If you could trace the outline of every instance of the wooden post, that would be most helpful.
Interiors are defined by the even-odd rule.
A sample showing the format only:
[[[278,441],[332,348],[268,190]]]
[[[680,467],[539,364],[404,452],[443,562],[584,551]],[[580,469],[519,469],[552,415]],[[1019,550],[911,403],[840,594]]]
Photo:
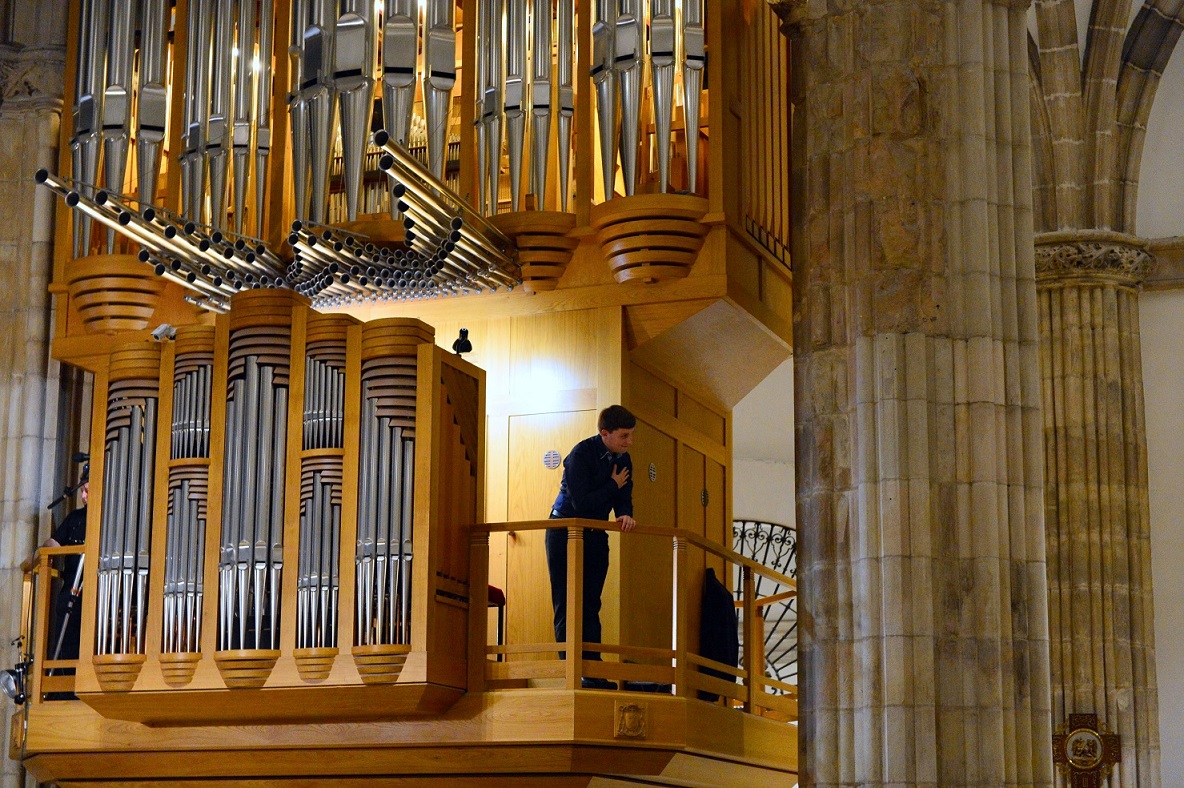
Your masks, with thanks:
[[[487,606],[481,603],[488,593],[489,561],[489,533],[473,529],[470,536],[470,556],[469,569],[470,591],[468,646],[468,692],[485,692],[486,648],[488,637],[488,619]]]
[[[673,636],[673,648],[675,655],[675,672],[676,694],[681,697],[691,697],[689,682],[690,667],[688,663],[689,645],[687,641],[689,636],[690,611],[689,566],[688,543],[684,537],[676,536],[673,540],[673,569],[675,602]]]
[[[583,589],[584,531],[583,526],[568,526],[567,557],[566,655],[566,685],[569,690],[579,688],[583,670],[582,666],[583,626],[582,613]]]
[[[752,568],[747,565],[741,569],[743,594],[742,603],[744,635],[744,711],[753,713],[754,689],[757,679],[761,674],[762,668],[759,657],[759,647],[755,645],[758,641],[760,627],[755,623],[759,616],[755,602],[755,586]]]

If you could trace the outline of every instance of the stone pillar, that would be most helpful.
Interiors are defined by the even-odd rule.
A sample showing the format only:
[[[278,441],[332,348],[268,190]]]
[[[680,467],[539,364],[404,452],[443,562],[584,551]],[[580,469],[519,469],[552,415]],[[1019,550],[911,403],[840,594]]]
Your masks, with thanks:
[[[801,668],[800,781],[803,786],[1049,786],[1053,783],[1044,529],[1039,354],[1033,244],[1026,2],[1001,0],[886,0],[869,4],[788,0],[782,6],[793,43],[795,233],[793,255]]]
[[[7,643],[20,632],[21,576],[19,565],[50,532],[52,521],[44,506],[61,490],[65,469],[59,462],[59,366],[49,358],[51,304],[48,287],[51,278],[54,230],[54,199],[46,190],[35,188],[31,177],[39,166],[57,170],[64,64],[66,2],[36,3],[36,13],[22,17],[37,23],[33,29],[13,28],[10,43],[0,44],[0,207],[0,269],[4,278],[0,288],[0,562],[0,669],[11,667],[19,653]],[[15,788],[25,781],[19,763],[4,757],[0,772],[0,787]],[[2,697],[4,753],[8,753],[12,703]]]
[[[1036,239],[1036,265],[1042,351],[1046,486],[1045,509],[1048,560],[1053,721],[1062,724],[1070,713],[1096,713],[1100,723],[1121,736],[1122,757],[1108,784],[1149,788],[1160,785],[1158,718],[1154,641],[1146,443],[1137,291],[1154,263],[1144,241],[1116,232],[1078,230],[1043,234]]]

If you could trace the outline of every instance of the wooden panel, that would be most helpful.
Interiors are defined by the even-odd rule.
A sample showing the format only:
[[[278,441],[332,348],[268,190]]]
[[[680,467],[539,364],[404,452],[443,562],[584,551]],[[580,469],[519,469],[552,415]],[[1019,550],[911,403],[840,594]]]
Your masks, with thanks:
[[[595,432],[596,411],[589,410],[570,413],[528,415],[509,418],[508,456],[503,460],[509,469],[508,502],[508,520],[535,520],[547,517],[559,488],[563,468],[549,469],[543,465],[544,452],[552,449],[564,457],[577,442]],[[550,642],[554,640],[549,579],[546,563],[543,532],[509,533],[506,546],[507,585],[506,638],[508,643]],[[609,607],[606,593],[604,608]]]
[[[621,640],[624,645],[668,648],[671,644],[672,600],[672,546],[669,538],[622,533],[620,555],[621,599],[626,601],[621,610]],[[641,526],[674,527],[676,469],[675,462],[676,443],[672,437],[639,420],[630,454],[634,464],[634,502],[635,518]],[[653,482],[648,476],[651,462],[655,470]],[[627,603],[644,599],[644,605]]]
[[[726,435],[726,421],[725,417],[685,392],[679,392],[678,401],[678,416],[679,420],[689,425],[718,443],[724,446]]]
[[[672,417],[676,416],[676,390],[674,386],[660,379],[639,365],[631,363],[629,367],[629,395],[632,401],[645,403],[647,407]]]
[[[725,467],[709,458],[705,458],[705,488],[708,493],[708,502],[705,512],[705,538],[730,549],[732,545],[731,520],[727,513],[730,509],[728,497],[730,487]],[[716,569],[717,576],[724,577],[722,558],[710,557],[708,564]]]
[[[509,392],[512,396],[528,397],[539,391],[593,388],[597,386],[598,355],[597,340],[599,336],[596,311],[591,310],[512,318],[510,334],[511,352],[508,372]]]
[[[706,459],[703,454],[681,443],[678,455],[677,496],[678,527],[705,537],[705,508],[702,501],[705,479],[705,465]]]

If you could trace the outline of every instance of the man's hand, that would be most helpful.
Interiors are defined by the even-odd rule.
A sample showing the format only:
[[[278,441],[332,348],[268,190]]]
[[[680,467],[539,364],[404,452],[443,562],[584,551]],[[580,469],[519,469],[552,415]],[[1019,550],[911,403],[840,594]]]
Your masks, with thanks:
[[[619,489],[624,487],[629,480],[630,472],[628,467],[619,468],[615,465],[612,473],[612,477]]]
[[[636,526],[636,522],[633,517],[626,515],[622,515],[617,518],[617,523],[619,524],[621,532],[627,532],[633,530]]]

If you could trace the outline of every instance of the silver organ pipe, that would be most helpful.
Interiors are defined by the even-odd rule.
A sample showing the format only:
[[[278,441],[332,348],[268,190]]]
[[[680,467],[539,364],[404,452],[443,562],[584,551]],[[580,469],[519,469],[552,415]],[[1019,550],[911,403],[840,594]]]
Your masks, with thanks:
[[[168,93],[166,82],[166,63],[168,24],[168,0],[142,0],[140,22],[141,38],[139,76],[139,108],[136,133],[139,188],[139,198],[142,204],[152,204],[155,200],[167,119]]]
[[[674,0],[650,0],[650,39],[651,53],[650,60],[659,180],[659,190],[664,193],[668,190],[669,179],[670,142],[672,121],[675,56]]]
[[[104,144],[104,178],[107,188],[122,192],[127,163],[130,135],[133,68],[134,0],[111,0],[106,86],[103,97],[102,123]],[[108,231],[108,254],[114,251],[114,233]]]
[[[80,182],[80,189],[88,196],[94,192],[98,174],[101,137],[101,118],[108,21],[108,0],[83,0],[81,8],[82,19],[80,24],[79,65],[73,114],[74,132],[71,143],[74,178]],[[91,231],[90,217],[78,217],[79,221],[75,223],[75,255],[89,254]]]
[[[569,203],[569,191],[571,136],[575,107],[573,78],[574,66],[575,14],[575,0],[558,0],[557,17],[557,33],[558,43],[556,60],[558,84],[558,158],[560,181],[560,194],[559,207],[561,211],[566,211]]]
[[[219,578],[219,650],[252,649],[272,650],[278,648],[278,599],[282,569],[284,490],[291,333],[288,325],[276,325],[270,314],[251,314],[237,321],[232,311],[227,390],[225,437],[227,452],[224,480]]]
[[[377,320],[363,326],[362,389],[359,449],[358,531],[355,552],[355,646],[411,644],[411,576],[413,557],[413,506],[415,485],[416,349],[423,338],[408,330],[404,320]]]
[[[591,77],[596,91],[601,163],[605,201],[612,198],[614,191],[614,173],[615,169],[617,96],[616,81],[614,77],[617,13],[617,0],[596,0],[596,18],[593,29]]]
[[[339,550],[341,538],[345,395],[346,329],[355,322],[344,316],[313,315],[308,322],[306,349],[302,444],[297,613],[297,648],[337,648],[339,581]]]
[[[376,26],[374,0],[342,0],[342,15],[337,19],[335,37],[335,63],[333,79],[339,102],[344,183],[348,221],[356,221],[372,112],[375,64]]]
[[[535,192],[537,204],[540,209],[546,206],[548,148],[552,111],[551,95],[552,91],[552,27],[551,0],[533,0],[531,19],[532,36],[530,100],[531,116],[531,191]]]
[[[103,486],[105,498],[101,515],[98,575],[95,655],[144,654],[149,550],[156,462],[156,440],[160,350],[154,342],[138,342],[112,353],[107,394]]]
[[[172,417],[164,590],[162,649],[163,653],[185,653],[200,651],[204,585],[202,572],[208,502],[211,398],[214,352],[214,332],[211,326],[182,326],[177,331],[173,384]]]
[[[275,25],[273,0],[260,0],[259,15],[258,53],[259,71],[256,82],[256,98],[253,119],[256,134],[255,151],[255,217],[256,235],[263,236],[264,205],[267,182],[267,167],[271,145],[271,126],[272,62],[272,51]]]
[[[308,219],[309,182],[308,177],[310,162],[309,139],[309,115],[308,98],[305,92],[306,82],[315,79],[315,75],[306,76],[305,38],[308,28],[309,0],[293,0],[291,10],[291,33],[289,50],[291,83],[289,106],[293,171],[293,184],[295,203],[296,219],[300,221]]]
[[[204,221],[207,184],[207,162],[206,151],[210,109],[210,55],[213,47],[212,32],[214,0],[194,0],[188,19],[185,107],[185,127],[180,162],[183,174],[184,214],[199,223]]]
[[[506,74],[504,100],[509,166],[511,207],[516,212],[520,207],[522,163],[527,114],[522,103],[529,98],[526,94],[527,38],[527,0],[506,0],[507,7],[506,20]],[[548,11],[548,27],[550,22],[550,15]]]
[[[639,143],[639,124],[642,70],[644,63],[644,38],[641,0],[620,0],[616,22],[614,50],[614,69],[619,93],[621,121],[620,132],[621,170],[626,195],[634,194],[637,182],[637,158]]]
[[[226,229],[226,197],[232,133],[231,98],[233,80],[234,8],[233,0],[214,0],[213,38],[211,56],[210,102],[207,129],[207,142],[204,153],[208,167],[210,210],[209,224],[219,230]]]
[[[683,7],[683,37],[684,59],[683,67],[684,111],[688,183],[689,190],[694,191],[697,183],[698,161],[698,142],[700,123],[700,101],[703,71],[706,65],[706,57],[704,27],[704,0],[686,0]]]
[[[504,82],[505,78],[502,59],[503,43],[502,23],[505,0],[483,0],[480,5],[482,30],[481,38],[485,45],[481,50],[484,97],[482,109],[480,114],[484,146],[483,159],[486,170],[480,174],[486,199],[483,212],[488,215],[496,214],[499,196],[502,138],[502,117]]]
[[[337,6],[330,0],[311,0],[310,23],[304,34],[303,92],[308,108],[310,180],[311,193],[309,198],[308,217],[312,222],[324,222],[325,217],[335,104],[332,84],[335,36],[335,17],[331,10]]]
[[[233,163],[233,206],[234,228],[236,233],[242,232],[250,171],[252,129],[257,121],[253,121],[252,112],[255,102],[254,70],[252,66],[256,41],[255,2],[239,2],[239,10],[237,30],[237,57],[234,66],[234,109],[233,124],[230,134]]]
[[[456,80],[455,11],[455,0],[426,0],[424,28],[424,52],[425,72],[423,76],[423,88],[425,111],[428,132],[427,143],[430,170],[437,178],[444,179],[448,130],[448,124],[451,95]]]

